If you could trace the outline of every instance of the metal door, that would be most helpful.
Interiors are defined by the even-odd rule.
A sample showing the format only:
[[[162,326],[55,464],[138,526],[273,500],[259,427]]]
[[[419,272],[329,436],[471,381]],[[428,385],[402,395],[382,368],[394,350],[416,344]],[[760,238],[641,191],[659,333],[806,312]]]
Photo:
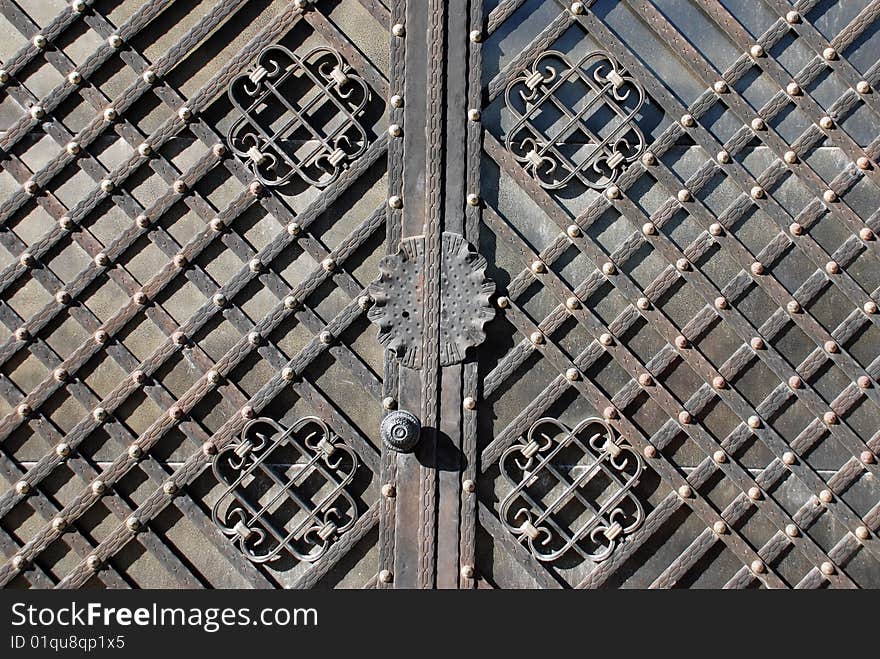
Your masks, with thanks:
[[[878,1],[509,0],[295,0],[22,2],[2,1],[0,267],[0,464],[6,487],[0,493],[0,582],[9,587],[502,587],[876,587],[878,583],[878,284]]]

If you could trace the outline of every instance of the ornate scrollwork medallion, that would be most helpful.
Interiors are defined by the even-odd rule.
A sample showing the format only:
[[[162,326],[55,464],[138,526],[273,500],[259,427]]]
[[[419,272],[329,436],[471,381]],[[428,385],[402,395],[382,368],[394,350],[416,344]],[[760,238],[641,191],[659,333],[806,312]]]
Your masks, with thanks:
[[[505,94],[506,105],[516,120],[506,135],[505,145],[524,169],[546,189],[563,189],[575,180],[587,188],[602,190],[618,179],[623,170],[643,153],[646,147],[645,137],[634,120],[645,100],[645,89],[606,52],[594,51],[574,62],[561,52],[550,50],[539,55],[531,66],[508,84]]]
[[[615,440],[613,429],[600,418],[587,418],[571,430],[553,418],[541,418],[532,425],[523,441],[508,448],[500,457],[500,471],[513,488],[500,503],[499,514],[504,526],[525,544],[536,559],[546,562],[554,561],[572,550],[583,557],[598,562],[608,558],[621,538],[641,526],[645,517],[643,506],[632,491],[644,469],[641,456],[628,445]]]
[[[212,509],[213,521],[247,558],[255,563],[265,563],[278,559],[285,552],[302,561],[314,562],[323,556],[332,543],[353,526],[358,516],[356,501],[345,489],[353,479],[359,463],[357,455],[335,435],[320,418],[304,417],[287,429],[268,418],[253,419],[244,426],[237,442],[215,456],[212,466],[215,477],[226,487]]]
[[[485,340],[484,324],[495,316],[488,299],[495,292],[495,284],[485,276],[486,262],[461,235],[444,231],[442,241],[440,329],[440,366],[447,366],[463,361],[467,348],[479,345]],[[402,239],[398,253],[383,257],[379,264],[380,278],[368,288],[375,303],[368,313],[369,319],[379,326],[378,340],[386,348],[395,352],[404,366],[418,369],[422,364],[422,318],[424,287],[424,236]]]
[[[264,49],[250,70],[234,78],[229,88],[229,96],[239,115],[228,131],[228,141],[232,151],[246,163],[259,181],[267,186],[281,186],[297,176],[309,186],[324,187],[336,180],[346,166],[364,153],[368,146],[368,136],[357,118],[364,112],[370,97],[369,88],[336,51],[325,47],[316,47],[301,57],[279,44]]]

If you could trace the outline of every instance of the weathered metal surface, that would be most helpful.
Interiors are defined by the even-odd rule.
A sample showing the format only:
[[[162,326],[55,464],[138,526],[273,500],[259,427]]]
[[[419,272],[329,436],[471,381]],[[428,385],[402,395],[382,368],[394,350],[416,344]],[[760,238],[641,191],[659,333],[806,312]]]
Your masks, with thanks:
[[[122,2],[0,4],[0,552],[0,584],[11,587],[880,587],[880,487],[878,477],[880,231],[878,3],[872,0],[679,2],[665,0],[384,2],[377,0]],[[239,447],[241,430],[259,416],[287,429],[313,416],[358,465],[343,488],[350,523],[320,518],[320,500],[299,498],[321,523],[303,525],[276,560],[252,561],[221,531],[251,532],[210,513],[226,492],[210,466]],[[637,526],[585,512],[602,497],[592,482],[564,480],[610,458],[594,446],[570,442],[543,465],[534,484],[515,467],[538,419],[550,418],[561,437],[588,417],[600,417],[619,446],[638,452],[643,468],[622,497],[644,507]],[[409,240],[425,240],[408,323],[422,370],[407,368],[376,339],[371,296],[380,262]],[[444,350],[445,312],[466,313],[455,292],[469,268],[444,268],[444,232],[474,246],[496,288],[497,312],[479,346]],[[383,447],[380,422],[397,409],[416,411],[424,430],[413,454]],[[519,510],[550,517],[561,554],[532,552]],[[245,112],[265,141],[242,146],[234,128]],[[264,85],[236,108],[226,91],[243,83]],[[266,477],[299,469],[291,458]],[[281,58],[276,88],[264,87]]]
[[[468,350],[476,347],[485,340],[484,325],[494,317],[494,309],[490,304],[490,298],[495,290],[494,283],[485,278],[486,261],[458,234],[443,232],[440,271],[441,296],[439,326],[439,360],[441,367],[463,362]],[[383,258],[379,265],[380,277],[369,289],[374,302],[368,313],[369,319],[379,326],[378,340],[384,347],[397,355],[402,365],[408,368],[421,368],[423,364],[422,336],[425,329],[421,312],[426,294],[424,283],[428,276],[425,270],[425,240],[423,235],[402,240],[398,252]]]

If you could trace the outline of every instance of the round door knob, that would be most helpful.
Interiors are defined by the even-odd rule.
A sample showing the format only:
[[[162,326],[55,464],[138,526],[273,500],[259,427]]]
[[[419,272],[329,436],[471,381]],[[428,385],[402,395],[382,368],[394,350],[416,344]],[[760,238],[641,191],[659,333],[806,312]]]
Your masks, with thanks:
[[[403,453],[411,452],[418,442],[421,428],[419,419],[409,411],[397,410],[389,413],[383,420],[380,427],[380,436],[383,444],[391,450]]]

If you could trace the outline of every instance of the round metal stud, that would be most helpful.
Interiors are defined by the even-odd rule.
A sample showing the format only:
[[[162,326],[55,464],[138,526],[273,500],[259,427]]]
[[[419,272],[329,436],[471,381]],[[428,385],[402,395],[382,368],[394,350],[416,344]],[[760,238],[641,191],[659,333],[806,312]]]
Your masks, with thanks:
[[[861,540],[865,540],[870,537],[870,533],[867,527],[862,525],[857,527],[855,531],[856,537]]]
[[[580,227],[574,224],[568,226],[566,232],[569,238],[579,238],[582,234]]]
[[[747,420],[747,425],[753,429],[757,429],[761,427],[762,423],[761,418],[755,415],[750,415]]]
[[[786,535],[790,537],[798,537],[800,531],[798,527],[794,524],[787,524],[785,528]]]
[[[54,379],[59,382],[66,382],[69,378],[69,373],[66,368],[59,367],[54,370],[53,375]]]
[[[570,311],[578,310],[581,306],[581,302],[577,297],[572,296],[567,298],[565,304],[566,308]]]
[[[123,41],[121,37],[116,34],[112,34],[108,39],[108,44],[115,49],[121,48]]]
[[[800,304],[795,300],[790,300],[786,305],[787,311],[791,314],[796,314],[801,312],[802,308]]]
[[[864,227],[859,231],[859,238],[866,242],[871,241],[875,239],[875,234],[870,228]]]
[[[467,493],[472,493],[476,490],[476,486],[474,480],[470,479],[465,479],[462,484],[462,489]]]
[[[481,118],[481,111],[475,108],[468,109],[468,119],[472,122],[478,122]]]
[[[570,368],[566,370],[565,375],[566,379],[570,381],[576,381],[580,379],[580,372],[575,368]]]
[[[753,573],[758,574],[763,574],[766,570],[766,566],[761,560],[757,560],[757,559],[751,562],[750,568]]]
[[[691,127],[695,126],[695,121],[694,117],[690,114],[686,114],[681,117],[680,122],[684,127]]]
[[[504,296],[499,296],[496,301],[498,307],[502,309],[509,307],[510,302],[508,297]]]
[[[262,184],[258,181],[253,181],[248,185],[248,190],[251,195],[256,197],[262,194],[264,189]]]
[[[468,410],[474,410],[477,405],[477,400],[473,397],[469,396],[464,398],[463,403],[463,407]]]
[[[15,488],[16,493],[23,496],[28,494],[31,490],[31,486],[29,482],[25,480],[21,480],[16,483]]]
[[[212,301],[215,306],[220,307],[224,307],[228,302],[226,296],[221,293],[218,293],[213,296]]]
[[[378,573],[378,578],[380,582],[385,583],[391,583],[393,580],[393,574],[390,570],[384,569]]]
[[[143,142],[138,147],[138,152],[142,157],[146,157],[152,154],[152,148],[149,143]]]
[[[575,15],[581,15],[585,13],[585,5],[581,2],[573,2],[570,7],[571,13]]]
[[[793,452],[788,451],[783,453],[782,462],[787,465],[791,465],[795,464],[797,458]]]
[[[824,489],[819,493],[818,497],[821,502],[825,504],[830,503],[833,499],[833,494],[829,489]]]
[[[786,86],[786,90],[787,94],[791,96],[795,96],[800,95],[802,90],[799,85],[795,82],[791,82]]]
[[[175,193],[180,194],[185,193],[187,189],[187,185],[185,181],[181,180],[175,180],[172,186]]]
[[[641,297],[637,299],[636,304],[637,308],[643,311],[649,310],[651,305],[650,300],[646,297]]]
[[[677,335],[674,340],[676,346],[680,349],[686,349],[689,345],[687,338],[682,335]]]
[[[331,344],[333,341],[333,335],[329,330],[325,330],[319,333],[319,340],[322,344],[327,345]]]
[[[163,485],[163,492],[168,496],[174,496],[178,491],[178,487],[176,483],[172,481],[166,481]]]
[[[472,193],[468,194],[466,199],[468,204],[473,207],[476,207],[480,205],[480,197],[476,194]]]
[[[680,271],[684,272],[690,270],[690,263],[687,259],[681,258],[676,261],[676,268]]]
[[[638,376],[638,381],[641,387],[645,387],[653,385],[653,379],[651,375],[647,373],[643,373]]]
[[[833,60],[837,58],[837,52],[833,47],[829,47],[824,49],[822,55],[824,59],[829,61]]]
[[[753,131],[762,131],[766,129],[766,124],[762,118],[756,116],[751,122],[751,127]]]
[[[647,166],[654,166],[657,162],[657,158],[653,152],[647,151],[642,156],[642,163]]]
[[[67,522],[61,517],[55,517],[52,521],[52,525],[53,529],[57,532],[61,532],[67,527]]]
[[[723,310],[728,308],[729,306],[727,299],[723,297],[717,297],[715,300],[715,304],[716,308]]]
[[[615,200],[621,198],[621,193],[620,188],[616,185],[610,185],[605,191],[605,196],[609,199]]]
[[[67,77],[69,83],[73,85],[77,85],[81,84],[83,80],[82,76],[79,72],[74,70],[69,73]]]
[[[709,228],[709,233],[714,236],[719,236],[723,234],[724,229],[721,224],[716,222],[711,224]]]
[[[613,336],[609,333],[602,333],[599,337],[599,343],[604,346],[611,346],[613,343]]]
[[[729,164],[731,161],[731,157],[728,151],[722,149],[716,156],[717,161],[722,164]]]
[[[178,268],[185,268],[188,262],[187,257],[181,253],[177,253],[172,259],[173,264]]]
[[[754,58],[758,58],[764,56],[764,48],[759,44],[755,44],[750,47],[749,54]]]
[[[262,339],[261,335],[256,331],[248,333],[248,342],[253,346],[257,346],[261,343]]]
[[[785,17],[786,21],[790,24],[794,24],[800,22],[800,14],[794,10],[787,12]]]
[[[685,410],[678,413],[678,420],[680,424],[685,425],[691,424],[693,420],[691,413]]]
[[[129,530],[133,532],[137,532],[141,527],[141,522],[137,517],[133,516],[127,519],[126,525]]]
[[[830,562],[826,561],[821,564],[820,570],[824,575],[829,576],[834,574],[836,570],[834,565]]]
[[[747,494],[749,498],[755,501],[762,499],[762,491],[757,487],[753,486],[748,490]]]
[[[713,90],[718,94],[723,94],[728,92],[728,86],[726,82],[722,80],[718,80],[713,85]]]
[[[297,298],[293,296],[287,296],[284,300],[284,305],[286,309],[291,310],[295,310],[299,308],[300,304]]]
[[[250,419],[255,418],[256,415],[253,407],[249,405],[245,405],[245,406],[241,408],[240,413],[241,417],[246,419]]]
[[[751,197],[755,199],[760,199],[764,197],[765,193],[764,189],[760,186],[753,186],[750,191]]]
[[[765,267],[762,263],[758,262],[751,263],[750,270],[753,275],[759,276],[765,274]]]
[[[823,192],[823,198],[825,202],[830,203],[837,201],[838,197],[836,193],[833,190],[829,189]]]
[[[131,459],[137,460],[143,457],[143,450],[140,446],[136,444],[131,444],[128,449],[128,454]]]
[[[38,34],[33,37],[32,42],[35,47],[42,50],[46,48],[48,44],[47,38],[43,34]]]
[[[610,262],[605,262],[602,266],[602,271],[604,275],[609,276],[616,274],[617,270],[615,265]]]
[[[139,228],[144,229],[148,228],[150,225],[150,221],[149,217],[143,214],[141,214],[136,217],[135,222]]]
[[[192,112],[190,108],[183,106],[178,111],[178,116],[181,120],[186,121],[190,120],[192,117]]]
[[[22,341],[26,341],[30,340],[31,336],[29,331],[25,327],[20,327],[15,330],[15,336],[17,340]]]
[[[763,350],[765,347],[765,343],[761,337],[753,337],[750,341],[750,345],[753,350]]]
[[[856,91],[861,94],[866,94],[870,92],[871,88],[870,84],[866,80],[862,80],[857,82],[856,87]]]
[[[394,94],[396,95],[392,95],[389,101],[390,105],[394,108],[400,108],[404,105],[404,100],[402,96],[398,94]]]
[[[97,571],[101,565],[101,560],[98,556],[93,554],[88,556],[86,560],[86,564],[89,569],[93,571]]]
[[[115,108],[109,107],[104,110],[103,115],[105,121],[110,122],[115,121],[118,117],[118,113]]]
[[[612,406],[608,406],[603,409],[603,418],[607,420],[612,420],[618,418],[618,411]]]
[[[803,381],[801,377],[796,375],[792,376],[788,379],[788,386],[792,389],[799,389],[803,387]]]
[[[335,259],[329,257],[322,260],[321,265],[323,270],[327,272],[331,272],[335,270],[337,265]]]
[[[221,375],[216,369],[210,369],[206,374],[207,379],[211,384],[216,385],[220,383],[221,379]]]
[[[543,344],[545,339],[542,333],[537,331],[530,334],[530,338],[531,342],[536,345]]]
[[[400,196],[391,196],[388,200],[388,205],[393,209],[399,209],[403,207],[403,202]]]
[[[381,494],[386,498],[394,498],[396,494],[396,490],[395,486],[389,483],[387,483],[382,485],[381,490]]]
[[[216,143],[212,148],[212,152],[215,157],[220,158],[226,155],[227,151],[227,146],[221,143]]]
[[[651,459],[655,458],[657,455],[657,450],[655,446],[648,444],[643,450],[643,454],[646,458]]]
[[[871,464],[874,462],[875,458],[874,454],[870,450],[865,450],[860,453],[860,461],[864,464]]]
[[[657,232],[655,224],[651,222],[643,223],[642,232],[646,235],[650,236],[652,235],[656,235]]]
[[[392,397],[384,397],[382,403],[383,409],[388,410],[392,410],[396,408],[396,400]]]
[[[115,187],[113,181],[107,179],[101,180],[100,186],[103,192],[107,193],[111,193]]]
[[[361,309],[365,310],[369,309],[373,301],[371,296],[367,295],[363,295],[358,298],[358,304]]]
[[[401,38],[405,35],[405,29],[403,24],[398,23],[393,25],[391,30],[392,34],[396,37]]]
[[[8,82],[10,77],[8,71],[4,69],[0,69],[0,84],[4,84]]]
[[[823,422],[827,425],[835,425],[838,421],[838,417],[836,413],[832,411],[828,411],[823,414]]]
[[[835,261],[830,261],[826,264],[825,269],[828,274],[839,274],[841,270],[839,264]]]
[[[109,334],[104,330],[99,330],[94,333],[94,342],[100,345],[105,344],[109,341]]]
[[[101,496],[105,493],[107,489],[105,484],[102,480],[97,480],[92,483],[91,488],[92,493],[97,496]]]
[[[689,190],[685,189],[682,189],[677,192],[677,198],[679,202],[683,203],[688,202],[692,200],[692,196]]]
[[[480,43],[483,39],[483,35],[481,31],[477,30],[470,31],[469,37],[471,42],[476,43]]]
[[[795,236],[800,236],[804,234],[804,230],[803,226],[799,223],[795,222],[790,225],[789,229],[791,234]]]
[[[719,520],[714,523],[712,528],[714,533],[718,535],[724,535],[727,531],[727,525],[723,520]]]
[[[863,309],[866,314],[876,314],[878,311],[878,306],[876,302],[872,300],[868,300],[863,306]]]
[[[827,116],[822,116],[819,121],[819,126],[823,129],[828,130],[834,127],[834,123],[831,117]]]
[[[39,105],[34,105],[30,108],[29,112],[32,118],[36,120],[42,119],[45,115],[45,111],[43,107]]]
[[[249,268],[251,272],[256,273],[260,273],[263,269],[263,263],[257,258],[255,258],[250,260],[249,264]]]
[[[726,453],[722,450],[718,450],[713,453],[713,461],[719,464],[725,463],[727,461],[727,457]]]
[[[786,163],[792,164],[797,163],[798,157],[795,151],[789,150],[784,153],[783,157]]]
[[[678,488],[677,493],[679,497],[684,498],[690,498],[693,494],[693,489],[688,485],[683,485]]]
[[[131,379],[135,384],[143,385],[147,380],[147,376],[145,372],[141,370],[136,370],[131,373]]]
[[[725,378],[719,375],[720,376],[715,376],[712,380],[712,385],[714,389],[721,390],[727,388],[727,382]]]
[[[287,231],[290,236],[296,236],[300,234],[302,230],[302,226],[296,222],[290,222],[287,226]]]
[[[186,334],[182,331],[179,330],[172,333],[172,341],[177,345],[184,346],[187,342],[187,338]]]
[[[391,137],[397,138],[402,135],[402,127],[398,124],[390,124],[388,128],[388,132]]]
[[[58,457],[62,458],[66,458],[70,455],[71,451],[70,445],[63,442],[58,444],[55,448],[55,452]]]
[[[157,76],[155,72],[150,69],[146,69],[142,75],[142,78],[146,84],[154,84],[157,80]]]
[[[823,347],[825,351],[831,354],[835,354],[839,352],[839,347],[837,343],[833,341],[829,340],[824,343]]]
[[[867,389],[871,387],[871,380],[867,375],[862,375],[857,378],[857,383],[859,387],[863,389]]]
[[[288,381],[293,381],[296,377],[296,373],[293,368],[289,367],[284,367],[281,371],[281,376],[283,380]]]
[[[106,421],[108,417],[108,411],[102,407],[96,407],[93,411],[92,415],[95,421],[99,423],[102,423]]]

